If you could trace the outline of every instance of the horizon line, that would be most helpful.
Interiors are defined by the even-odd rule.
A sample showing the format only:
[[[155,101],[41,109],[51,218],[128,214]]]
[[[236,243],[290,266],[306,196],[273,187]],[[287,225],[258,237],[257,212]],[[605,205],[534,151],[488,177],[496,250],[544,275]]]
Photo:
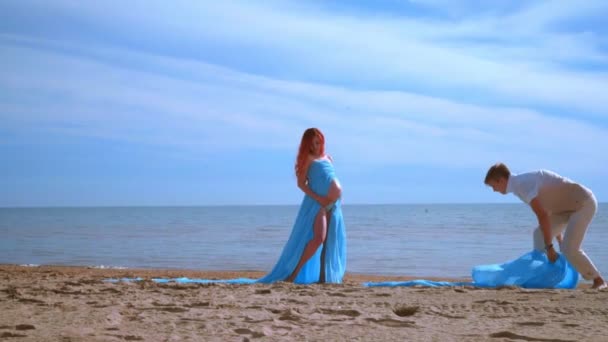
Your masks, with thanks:
[[[293,204],[203,204],[181,205],[139,205],[135,204],[123,205],[82,205],[32,206],[0,206],[0,209],[60,209],[113,208],[182,208],[205,207],[288,207],[299,206],[300,204],[295,203]],[[353,203],[343,204],[343,206],[387,206],[410,205],[415,205],[419,206],[428,205],[510,205],[521,204],[526,205],[522,202],[512,201],[514,202],[414,202],[392,203]],[[608,203],[598,201],[598,204],[604,203]]]

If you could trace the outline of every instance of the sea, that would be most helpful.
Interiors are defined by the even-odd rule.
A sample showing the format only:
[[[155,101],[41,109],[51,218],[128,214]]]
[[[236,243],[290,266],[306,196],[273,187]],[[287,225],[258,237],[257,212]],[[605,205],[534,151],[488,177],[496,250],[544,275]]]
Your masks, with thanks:
[[[251,206],[139,207],[96,207],[0,208],[0,264],[88,266],[102,268],[151,268],[209,270],[245,270],[270,271],[279,256],[292,228],[299,207],[295,205],[273,206]],[[532,250],[532,233],[537,224],[535,216],[527,206],[519,203],[502,204],[433,204],[343,205],[342,209],[347,231],[347,272],[360,274],[458,278],[470,276],[472,267],[476,265],[502,263],[516,258]],[[583,248],[601,272],[608,276],[608,205],[602,202],[583,242]]]

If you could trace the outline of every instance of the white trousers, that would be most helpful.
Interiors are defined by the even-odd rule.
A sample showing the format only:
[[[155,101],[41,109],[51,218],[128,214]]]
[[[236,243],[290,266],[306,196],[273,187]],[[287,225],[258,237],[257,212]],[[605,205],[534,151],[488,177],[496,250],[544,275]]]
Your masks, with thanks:
[[[550,216],[552,238],[564,232],[563,241],[560,247],[560,251],[581,275],[587,280],[591,280],[599,276],[598,270],[585,253],[581,247],[585,235],[589,225],[594,217],[597,207],[597,201],[593,195],[584,202],[582,208],[575,212],[567,214],[555,215]],[[541,229],[538,226],[534,231],[534,248],[541,251],[545,251],[545,246],[543,234]]]

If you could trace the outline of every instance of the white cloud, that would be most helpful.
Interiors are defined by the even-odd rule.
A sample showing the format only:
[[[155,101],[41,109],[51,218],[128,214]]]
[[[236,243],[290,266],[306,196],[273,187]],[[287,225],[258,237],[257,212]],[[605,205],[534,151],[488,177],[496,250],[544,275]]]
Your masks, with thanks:
[[[305,82],[279,80],[245,73],[196,61],[146,55],[125,50],[81,48],[77,55],[36,48],[4,45],[1,58],[0,88],[18,95],[11,102],[0,103],[0,111],[5,127],[22,131],[34,128],[149,144],[172,145],[201,152],[221,152],[233,149],[274,149],[294,151],[304,127],[318,126],[326,133],[330,150],[346,164],[374,166],[414,164],[447,167],[482,167],[497,160],[511,161],[524,166],[550,165],[566,170],[586,170],[595,165],[608,163],[604,150],[608,147],[608,129],[589,122],[524,108],[476,105],[400,91],[369,91]],[[120,64],[126,59],[147,68],[138,70]]]
[[[578,18],[604,9],[607,5],[597,0],[575,5],[561,2],[544,2],[524,7],[512,13],[492,13],[471,17],[464,17],[457,21],[431,21],[409,17],[368,17],[333,13],[289,3],[216,2],[212,3],[186,2],[135,2],[126,7],[116,2],[89,3],[65,1],[35,5],[77,17],[88,23],[84,30],[106,30],[106,36],[101,38],[104,44],[126,44],[130,41],[138,41],[134,46],[151,46],[158,51],[164,45],[168,46],[162,53],[200,58],[210,52],[196,50],[201,46],[226,50],[227,60],[236,58],[240,62],[227,62],[233,68],[286,79],[310,79],[341,85],[360,84],[369,89],[403,89],[423,93],[442,94],[453,99],[456,92],[465,101],[475,103],[482,97],[495,103],[522,106],[554,106],[596,118],[605,116],[608,100],[602,93],[608,86],[608,74],[568,69],[560,64],[585,62],[608,63],[608,56],[598,48],[599,38],[593,32],[577,33],[551,31],[550,25],[571,18]],[[62,33],[70,39],[79,39],[77,35]]]

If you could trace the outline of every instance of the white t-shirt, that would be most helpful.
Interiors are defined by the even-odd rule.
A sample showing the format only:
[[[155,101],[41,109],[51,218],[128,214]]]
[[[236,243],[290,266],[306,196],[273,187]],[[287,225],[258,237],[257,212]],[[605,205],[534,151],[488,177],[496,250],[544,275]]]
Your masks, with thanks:
[[[545,210],[555,213],[575,211],[581,208],[584,201],[591,197],[591,191],[583,186],[557,174],[548,170],[540,170],[521,174],[514,174],[510,175],[507,185],[507,193],[513,193],[528,205],[534,198],[538,197]]]

